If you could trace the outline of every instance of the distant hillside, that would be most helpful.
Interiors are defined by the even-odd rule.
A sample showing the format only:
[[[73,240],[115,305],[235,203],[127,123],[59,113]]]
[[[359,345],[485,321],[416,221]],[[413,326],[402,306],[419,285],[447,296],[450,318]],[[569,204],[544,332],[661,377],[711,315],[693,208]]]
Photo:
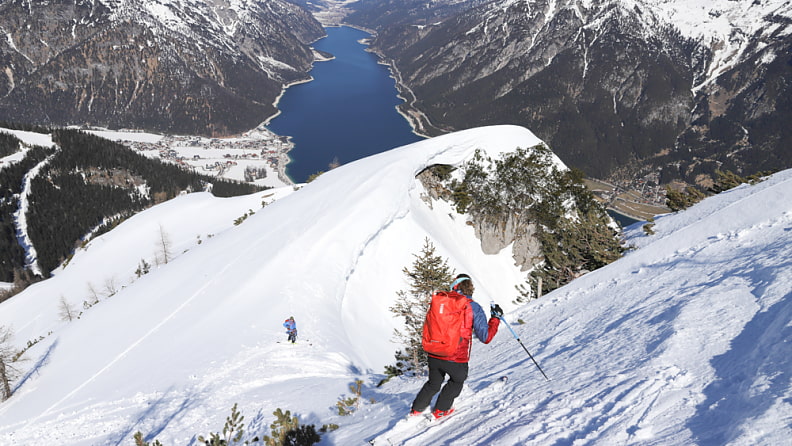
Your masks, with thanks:
[[[690,2],[645,0],[555,1],[500,0],[480,5],[475,2],[459,2],[442,10],[443,1],[423,9],[410,0],[382,2],[364,1],[354,4],[348,21],[378,30],[372,47],[387,57],[398,71],[401,89],[408,102],[401,107],[430,135],[482,125],[515,124],[530,128],[556,152],[567,165],[584,170],[589,176],[616,181],[658,181],[664,185],[676,179],[705,186],[717,168],[748,174],[792,166],[792,131],[788,124],[792,119],[792,5],[780,0],[757,2],[712,1],[697,7]]]
[[[349,23],[363,24],[372,29],[381,29],[395,25],[424,25],[433,23],[444,18],[464,11],[471,8],[487,3],[487,0],[477,0],[455,1],[443,0],[428,2],[420,0],[361,0],[350,6],[353,10],[346,16],[345,21]]]
[[[26,236],[37,254],[37,265],[45,276],[67,259],[74,249],[89,238],[105,231],[144,208],[165,201],[185,192],[209,190],[216,196],[231,196],[249,194],[261,189],[252,185],[233,182],[186,171],[175,165],[148,158],[120,144],[78,130],[56,129],[51,132],[55,148],[37,147],[28,148],[21,161],[0,167],[0,184],[2,188],[0,209],[0,281],[11,282],[29,267],[22,241]],[[20,141],[11,135],[0,133],[0,146],[20,148]],[[25,212],[25,227],[19,228],[18,212]]]
[[[153,0],[54,2],[11,0],[0,2],[0,29],[5,37],[0,40],[0,119],[49,125],[89,125],[110,128],[131,128],[170,133],[217,135],[235,134],[255,127],[277,111],[273,103],[287,83],[306,79],[314,56],[308,44],[325,34],[321,26],[307,11],[283,0],[252,1],[163,1]]]

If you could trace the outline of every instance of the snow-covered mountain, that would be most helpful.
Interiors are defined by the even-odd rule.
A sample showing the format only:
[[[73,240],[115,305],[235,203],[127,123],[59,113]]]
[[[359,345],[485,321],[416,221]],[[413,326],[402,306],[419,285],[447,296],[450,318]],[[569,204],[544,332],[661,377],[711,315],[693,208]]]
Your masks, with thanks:
[[[211,135],[233,134],[254,128],[277,111],[273,105],[285,84],[306,78],[314,57],[309,43],[325,34],[320,25],[308,12],[287,1],[221,0],[95,0],[63,1],[9,0],[0,4],[0,121],[62,125],[90,125],[114,128],[134,128],[176,133]]]
[[[590,176],[613,179],[636,178],[659,172],[664,184],[676,179],[703,185],[716,168],[748,173],[792,167],[788,146],[792,140],[787,123],[792,115],[789,102],[792,73],[789,62],[792,43],[792,5],[786,0],[559,0],[497,0],[437,19],[432,16],[441,9],[418,10],[409,21],[403,19],[395,25],[380,27],[373,46],[389,58],[400,74],[401,87],[418,124],[429,134],[481,125],[514,123],[534,130],[569,166],[582,168]],[[349,15],[349,20],[366,27],[370,15]]]
[[[552,444],[779,445],[792,437],[792,346],[789,342],[792,316],[792,171],[781,172],[754,186],[745,185],[705,200],[685,212],[657,218],[652,237],[636,226],[627,233],[636,249],[621,259],[527,305],[514,305],[515,286],[524,280],[507,249],[495,255],[484,255],[467,220],[442,202],[427,203],[416,173],[435,163],[458,165],[480,148],[491,155],[540,142],[531,132],[516,126],[495,126],[454,133],[412,144],[342,166],[299,188],[219,200],[203,193],[185,195],[142,212],[80,250],[63,270],[0,305],[0,326],[11,327],[17,348],[27,347],[12,398],[0,404],[0,442],[13,445],[91,445],[132,444],[135,431],[166,444],[197,444],[197,436],[220,431],[234,403],[245,417],[243,441],[268,434],[274,409],[291,410],[303,424],[337,424],[340,428],[322,436],[324,445],[357,445],[386,432],[405,412],[423,380],[398,377],[377,389],[385,365],[393,362],[392,330],[399,324],[387,309],[407,285],[403,272],[428,237],[457,272],[469,272],[477,282],[477,300],[486,308],[492,298],[503,306],[513,329],[551,378],[546,382],[504,325],[491,345],[475,344],[470,375],[454,418],[402,443],[406,445],[445,444],[496,445]],[[363,403],[352,416],[338,416],[335,404],[357,378],[363,379]],[[139,278],[134,272],[144,259],[151,263],[162,246],[163,233],[175,258]],[[294,315],[300,333],[297,345],[286,344],[282,321]],[[66,323],[59,314],[69,304],[83,312],[79,318]],[[509,378],[503,389],[490,385],[503,375]],[[256,213],[235,226],[234,221],[251,209]]]
[[[774,43],[792,34],[792,6],[789,2],[768,0],[748,1],[720,1],[704,0],[682,1],[656,0],[625,0],[624,4],[629,7],[649,10],[652,17],[660,23],[672,26],[685,36],[699,41],[712,52],[712,59],[694,86],[694,90],[703,87]],[[777,53],[771,52],[766,57],[773,57]]]

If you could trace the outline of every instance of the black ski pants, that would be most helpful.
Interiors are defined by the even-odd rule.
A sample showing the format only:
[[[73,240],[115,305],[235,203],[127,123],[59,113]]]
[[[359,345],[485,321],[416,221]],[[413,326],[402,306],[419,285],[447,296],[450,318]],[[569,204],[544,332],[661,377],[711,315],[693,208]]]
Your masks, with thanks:
[[[433,397],[439,390],[440,393],[435,404],[435,410],[446,411],[452,408],[454,400],[462,391],[464,382],[468,375],[468,363],[460,363],[428,357],[429,375],[429,379],[423,386],[417,395],[412,405],[412,409],[421,412],[429,406]],[[447,374],[450,380],[443,385],[446,376]]]

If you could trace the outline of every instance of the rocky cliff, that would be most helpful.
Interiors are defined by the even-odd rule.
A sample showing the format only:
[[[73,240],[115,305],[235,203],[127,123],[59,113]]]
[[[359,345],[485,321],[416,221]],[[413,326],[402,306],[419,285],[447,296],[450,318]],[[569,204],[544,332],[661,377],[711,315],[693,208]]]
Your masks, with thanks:
[[[479,215],[469,215],[466,223],[474,228],[476,236],[480,241],[482,251],[486,254],[496,254],[512,244],[512,256],[515,262],[523,271],[528,271],[544,260],[541,242],[537,233],[537,222],[532,220],[527,213],[504,212],[496,217],[487,219]],[[438,170],[448,166],[433,166],[419,173],[417,178],[425,189],[427,194],[424,201],[431,207],[434,199],[453,203],[453,192],[447,183],[447,179],[438,174]]]

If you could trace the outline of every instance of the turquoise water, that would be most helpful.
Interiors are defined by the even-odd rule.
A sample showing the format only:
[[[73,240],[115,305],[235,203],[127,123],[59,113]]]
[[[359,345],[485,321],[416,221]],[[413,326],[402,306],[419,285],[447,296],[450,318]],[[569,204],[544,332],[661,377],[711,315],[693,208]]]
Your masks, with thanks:
[[[406,119],[396,111],[395,106],[403,102],[397,95],[395,83],[386,66],[378,64],[376,55],[365,51],[366,46],[357,41],[369,37],[368,33],[350,27],[326,28],[328,36],[314,43],[313,47],[336,56],[333,60],[315,63],[310,74],[315,80],[288,88],[277,105],[281,113],[269,123],[268,128],[279,135],[292,137],[294,149],[288,153],[292,160],[287,166],[286,171],[290,178],[297,183],[304,182],[310,175],[320,171],[327,171],[329,164],[336,161],[342,164],[423,139],[414,133]]]

